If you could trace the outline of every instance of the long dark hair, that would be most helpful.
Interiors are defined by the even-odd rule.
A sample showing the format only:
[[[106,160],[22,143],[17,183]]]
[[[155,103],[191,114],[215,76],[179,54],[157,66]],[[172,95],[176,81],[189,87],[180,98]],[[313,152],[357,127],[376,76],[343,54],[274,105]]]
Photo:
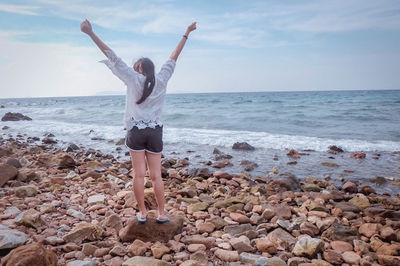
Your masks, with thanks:
[[[143,75],[147,76],[146,77],[144,84],[143,92],[141,98],[135,103],[140,104],[146,100],[147,98],[152,92],[155,85],[155,80],[154,67],[155,69],[153,62],[148,58],[141,58],[140,61]]]

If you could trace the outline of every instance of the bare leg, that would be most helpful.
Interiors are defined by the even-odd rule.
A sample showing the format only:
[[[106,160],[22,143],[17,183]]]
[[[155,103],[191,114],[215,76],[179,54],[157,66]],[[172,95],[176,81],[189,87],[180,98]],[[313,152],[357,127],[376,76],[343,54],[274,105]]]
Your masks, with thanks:
[[[133,189],[135,196],[139,209],[141,218],[145,218],[147,214],[147,211],[144,202],[144,178],[146,170],[145,151],[136,152],[130,151],[131,158],[134,176],[133,181]]]
[[[158,218],[161,219],[166,219],[165,204],[164,187],[164,183],[161,176],[161,154],[157,154],[151,153],[146,151],[146,156],[147,162],[149,169],[149,174],[152,181],[153,186],[157,203],[158,205]]]

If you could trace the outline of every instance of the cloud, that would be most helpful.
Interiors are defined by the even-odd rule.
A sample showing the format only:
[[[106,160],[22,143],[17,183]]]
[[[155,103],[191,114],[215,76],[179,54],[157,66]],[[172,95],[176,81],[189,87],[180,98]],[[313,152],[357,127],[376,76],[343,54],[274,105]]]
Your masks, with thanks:
[[[38,11],[39,7],[35,6],[18,5],[0,4],[0,11],[18,14],[25,15],[39,15]]]
[[[273,28],[279,30],[287,30],[304,32],[319,33],[344,32],[349,31],[379,29],[398,29],[400,26],[400,2],[392,1],[376,1],[326,1],[322,2],[318,1],[306,2],[298,2],[294,4],[286,5],[281,4],[269,7],[267,14],[262,13],[267,19]]]

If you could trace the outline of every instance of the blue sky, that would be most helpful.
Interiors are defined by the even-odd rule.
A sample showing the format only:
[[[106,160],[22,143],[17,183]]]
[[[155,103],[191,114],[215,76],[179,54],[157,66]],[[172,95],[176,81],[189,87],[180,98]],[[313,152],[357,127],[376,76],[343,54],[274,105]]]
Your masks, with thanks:
[[[143,56],[151,57],[158,68],[167,59],[187,27],[193,21],[198,21],[198,30],[191,35],[178,62],[175,73],[168,86],[169,93],[302,90],[375,89],[400,89],[400,1],[343,0],[327,1],[218,1],[177,1],[169,0],[147,1],[101,1],[73,0],[69,1],[47,0],[30,1],[0,0],[0,77],[1,83],[0,98],[91,95],[104,91],[124,91],[124,85],[109,72],[104,65],[97,63],[104,56],[79,29],[80,22],[86,18],[92,22],[95,32],[119,55],[129,64],[136,58]]]

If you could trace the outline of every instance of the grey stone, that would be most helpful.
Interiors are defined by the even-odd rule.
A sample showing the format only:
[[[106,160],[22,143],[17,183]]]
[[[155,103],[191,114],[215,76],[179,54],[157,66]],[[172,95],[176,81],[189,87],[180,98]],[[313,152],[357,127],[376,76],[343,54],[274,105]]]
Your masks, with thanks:
[[[28,236],[24,233],[17,230],[11,229],[3,225],[0,225],[0,250],[5,249],[9,249],[17,247],[22,245],[28,240]]]

